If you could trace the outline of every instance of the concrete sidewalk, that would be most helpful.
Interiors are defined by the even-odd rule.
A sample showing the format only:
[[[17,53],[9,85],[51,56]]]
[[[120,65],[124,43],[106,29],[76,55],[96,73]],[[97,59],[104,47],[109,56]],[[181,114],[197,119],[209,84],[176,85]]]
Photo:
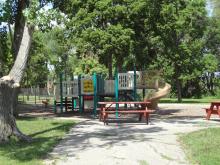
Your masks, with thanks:
[[[188,165],[185,155],[179,143],[177,134],[194,131],[209,126],[214,126],[219,125],[219,121],[207,121],[202,117],[195,116],[192,118],[186,118],[183,114],[182,116],[174,115],[177,117],[173,117],[170,113],[166,119],[165,114],[161,117],[153,116],[149,126],[144,123],[135,122],[116,124],[118,123],[111,123],[107,126],[104,126],[103,123],[98,121],[99,120],[86,119],[74,127],[63,141],[59,145],[55,147],[49,158],[45,162],[46,164],[69,165],[117,165],[115,164],[124,165],[169,165]],[[174,107],[167,105],[162,105],[162,110],[167,111],[176,112],[176,107]],[[186,111],[186,107],[177,106],[182,110]]]

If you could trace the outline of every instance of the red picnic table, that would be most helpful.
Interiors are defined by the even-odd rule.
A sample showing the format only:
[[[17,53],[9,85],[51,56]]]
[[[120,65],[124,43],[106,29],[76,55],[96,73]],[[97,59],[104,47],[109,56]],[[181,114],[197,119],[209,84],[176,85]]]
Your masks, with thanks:
[[[141,121],[143,115],[145,117],[147,125],[149,121],[149,114],[153,112],[154,112],[154,110],[150,110],[146,107],[152,102],[146,101],[128,101],[130,102],[125,101],[121,101],[119,102],[98,102],[98,103],[100,106],[100,110],[99,119],[105,123],[103,124],[108,124],[107,120],[108,118],[108,114],[116,114],[116,116],[119,114],[131,114],[129,113],[135,114],[139,114],[139,121]],[[133,106],[128,109],[122,108],[118,105],[122,104],[120,105],[126,105],[127,108],[129,104],[131,106]],[[119,106],[118,107],[118,108],[115,107]],[[113,106],[114,104],[114,108]]]
[[[207,116],[206,117],[207,120],[209,120],[212,114],[216,114],[219,115],[220,118],[220,101],[214,101],[212,102],[211,103],[210,108],[205,108]]]

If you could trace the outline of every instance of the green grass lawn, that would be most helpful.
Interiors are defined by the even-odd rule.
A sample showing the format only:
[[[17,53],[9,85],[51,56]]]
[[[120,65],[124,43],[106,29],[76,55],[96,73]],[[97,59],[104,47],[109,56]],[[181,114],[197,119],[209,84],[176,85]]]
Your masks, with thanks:
[[[0,144],[0,164],[3,165],[18,165],[22,164],[29,165],[38,165],[42,164],[43,159],[46,157],[48,152],[53,150],[52,149],[59,141],[69,130],[75,123],[74,121],[66,120],[45,119],[39,118],[22,118],[17,120],[17,123],[19,127],[24,133],[33,137],[34,142],[27,144],[29,143],[20,142],[18,141],[14,138],[11,139],[9,143],[5,144]]]
[[[191,160],[192,164],[207,165],[219,165],[220,163],[220,128],[210,128],[206,129],[190,133],[186,135],[181,136],[180,139],[180,140],[183,145],[187,155],[190,160]]]
[[[220,101],[220,98],[212,97],[203,97],[205,98],[198,99],[184,98],[182,99],[182,103],[210,103],[212,101],[216,101],[216,100]],[[178,103],[177,98],[162,98],[160,101],[160,103]]]

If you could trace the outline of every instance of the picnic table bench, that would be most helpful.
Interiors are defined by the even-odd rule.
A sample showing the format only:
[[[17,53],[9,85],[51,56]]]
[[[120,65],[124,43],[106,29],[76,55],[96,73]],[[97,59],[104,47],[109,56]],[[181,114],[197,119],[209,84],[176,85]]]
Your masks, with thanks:
[[[100,109],[99,120],[104,122],[104,124],[108,124],[108,118],[109,114],[119,114],[117,115],[124,114],[139,114],[139,120],[140,122],[143,116],[144,116],[145,119],[147,124],[149,123],[149,114],[155,111],[147,109],[147,105],[151,103],[146,101],[144,102],[135,101],[133,102],[127,102],[123,101],[125,102],[98,102],[99,106],[100,104]],[[125,106],[128,107],[128,105],[133,106],[129,108],[130,109],[120,107],[116,108],[117,104],[118,106],[121,104],[127,105]],[[115,107],[112,106],[115,105]]]
[[[215,102],[211,102],[211,104],[209,108],[205,108],[207,116],[206,117],[207,121],[208,119],[209,121],[212,114],[216,114],[219,115],[220,118],[220,101],[213,101]]]

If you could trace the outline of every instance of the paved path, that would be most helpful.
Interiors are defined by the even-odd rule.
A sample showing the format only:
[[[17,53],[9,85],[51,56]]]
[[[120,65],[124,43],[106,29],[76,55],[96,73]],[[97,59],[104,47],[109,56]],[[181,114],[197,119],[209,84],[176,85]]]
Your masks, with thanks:
[[[87,119],[82,120],[81,123],[74,127],[63,141],[56,147],[50,155],[50,160],[46,160],[46,164],[69,165],[118,165],[148,165],[187,165],[190,163],[185,160],[185,155],[177,139],[177,134],[184,133],[196,130],[201,129],[207,126],[215,126],[219,124],[219,120],[208,122],[203,119],[204,112],[200,109],[206,105],[176,105],[165,104],[160,105],[161,111],[159,111],[160,115],[153,115],[149,126],[144,123],[139,123],[135,122],[115,124],[117,123],[110,123],[107,127],[97,120]],[[191,112],[192,116],[188,114],[191,111],[198,111],[198,113]]]

